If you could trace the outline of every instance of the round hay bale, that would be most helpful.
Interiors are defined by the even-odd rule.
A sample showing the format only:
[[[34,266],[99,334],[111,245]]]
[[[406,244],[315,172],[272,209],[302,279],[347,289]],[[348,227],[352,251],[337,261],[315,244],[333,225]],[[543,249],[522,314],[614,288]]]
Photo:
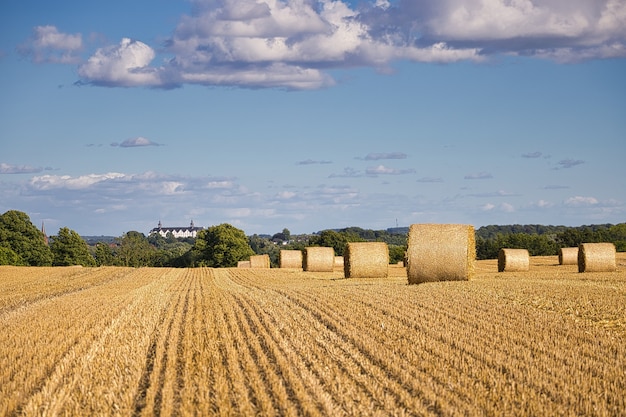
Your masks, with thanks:
[[[389,253],[387,244],[383,242],[351,242],[347,244],[344,254],[344,273],[346,278],[387,278],[389,266]]]
[[[414,224],[409,227],[407,255],[406,259],[408,283],[413,284],[436,281],[459,280],[468,280],[473,277],[476,254],[475,237],[474,227],[470,225],[454,224]]]
[[[261,254],[263,255],[256,255],[250,256],[250,267],[253,268],[270,268],[270,260],[269,255],[265,254]]]
[[[281,250],[279,256],[279,264],[280,268],[295,268],[302,269],[302,264],[303,260],[302,251],[298,250]]]
[[[560,248],[558,256],[559,261],[559,265],[577,265],[578,261],[578,251],[579,251],[578,247],[570,247],[566,248]]]
[[[342,256],[335,256],[334,261],[334,267],[341,268],[345,267],[344,266],[344,257]]]
[[[329,247],[306,247],[304,256],[303,267],[304,271],[313,272],[333,272],[335,252],[333,248]]]
[[[506,249],[504,248],[499,250],[498,259],[498,272],[512,272],[529,271],[529,253],[527,249]]]
[[[250,261],[238,261],[237,266],[237,268],[250,268]]]
[[[578,268],[579,272],[612,272],[616,271],[616,251],[614,243],[583,243],[579,245],[578,258]]]

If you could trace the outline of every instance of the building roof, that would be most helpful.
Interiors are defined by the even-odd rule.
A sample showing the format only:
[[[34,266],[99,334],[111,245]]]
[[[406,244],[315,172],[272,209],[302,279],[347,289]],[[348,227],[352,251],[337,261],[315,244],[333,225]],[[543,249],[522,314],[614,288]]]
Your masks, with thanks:
[[[185,226],[171,227],[163,227],[161,221],[159,221],[158,225],[150,231],[150,234],[154,233],[158,233],[165,234],[169,232],[175,233],[177,232],[192,231],[196,232],[205,229],[202,227],[198,227],[194,226],[193,220],[191,220],[190,226],[184,227]]]

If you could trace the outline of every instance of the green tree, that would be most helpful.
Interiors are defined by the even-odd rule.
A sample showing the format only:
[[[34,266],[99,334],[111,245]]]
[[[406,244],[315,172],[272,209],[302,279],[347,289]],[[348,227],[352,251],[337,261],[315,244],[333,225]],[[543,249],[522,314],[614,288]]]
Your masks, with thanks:
[[[68,266],[72,265],[95,266],[95,259],[90,253],[87,243],[82,239],[78,233],[66,227],[62,227],[59,231],[57,235],[53,237],[50,246],[53,256],[53,265],[58,266]]]
[[[272,236],[272,240],[254,234],[249,237],[249,244],[254,253],[258,255],[267,254],[270,259],[270,265],[273,267],[277,267],[279,264],[279,259],[280,249],[284,246],[280,245],[277,245],[274,241],[276,235]]]
[[[22,266],[26,264],[17,253],[13,251],[10,247],[6,246],[0,246],[0,265],[7,265]]]
[[[111,248],[108,243],[102,242],[98,242],[95,248],[94,257],[98,266],[110,265],[114,265],[114,256],[113,252]]]
[[[232,267],[236,266],[238,261],[247,259],[251,256],[255,254],[249,244],[248,239],[243,231],[229,224],[225,223],[219,225],[210,227],[199,232],[194,245],[194,258],[198,265],[213,267]]]
[[[406,250],[407,252],[407,246],[405,245],[401,246],[397,245],[388,245],[389,251],[389,260],[390,264],[396,264],[401,261],[404,261],[405,255]]]
[[[52,253],[45,241],[45,236],[30,220],[29,216],[22,212],[15,210],[10,210],[0,216],[0,246],[10,249],[19,256],[25,265],[36,266],[48,266],[52,264]]]
[[[336,256],[342,256],[348,242],[357,242],[365,240],[352,231],[342,232],[338,232],[330,229],[322,231],[319,235],[310,237],[309,246],[314,246],[333,247]]]
[[[136,231],[130,231],[121,237],[120,241],[120,245],[118,249],[118,257],[120,265],[133,267],[152,266],[153,258],[155,253],[155,249],[148,241],[144,234]]]

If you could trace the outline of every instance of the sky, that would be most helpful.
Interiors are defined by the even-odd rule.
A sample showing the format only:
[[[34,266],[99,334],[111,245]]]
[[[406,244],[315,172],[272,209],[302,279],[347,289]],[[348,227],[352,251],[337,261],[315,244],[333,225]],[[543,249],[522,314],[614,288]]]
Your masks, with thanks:
[[[293,235],[353,226],[379,230],[418,223],[458,223],[475,225],[534,224],[574,226],[626,222],[626,0],[335,0],[111,0],[107,2],[4,0],[0,6],[0,213],[19,209],[51,236],[64,226],[84,235],[121,235],[131,230],[147,233],[160,222],[166,227],[232,224],[248,234],[275,234],[287,227]]]

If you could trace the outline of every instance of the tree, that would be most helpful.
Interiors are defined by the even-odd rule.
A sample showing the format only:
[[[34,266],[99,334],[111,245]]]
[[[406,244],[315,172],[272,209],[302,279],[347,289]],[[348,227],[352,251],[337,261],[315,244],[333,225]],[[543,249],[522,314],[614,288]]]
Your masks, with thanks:
[[[336,256],[342,256],[348,242],[359,242],[364,240],[357,234],[352,231],[342,232],[338,232],[330,229],[320,232],[319,236],[313,236],[309,241],[309,246],[314,246],[333,247]]]
[[[89,252],[88,244],[82,239],[78,233],[66,227],[62,227],[59,231],[57,235],[53,237],[50,247],[53,255],[53,265],[58,266],[68,266],[72,265],[95,266],[95,259]]]
[[[136,231],[130,231],[122,236],[118,252],[119,261],[122,266],[139,267],[152,265],[155,248],[151,246],[144,234]]]
[[[8,265],[21,266],[25,265],[24,261],[22,260],[20,256],[9,247],[4,246],[0,246],[0,265]]]
[[[247,259],[251,256],[255,254],[248,242],[248,239],[243,231],[229,224],[225,223],[219,225],[210,227],[199,232],[196,238],[196,242],[193,249],[195,258],[199,265],[214,267],[232,267],[236,266],[238,261]]]
[[[29,216],[22,212],[15,210],[10,210],[0,216],[0,246],[7,248],[17,254],[24,264],[32,266],[48,266],[52,264],[52,253],[45,241],[45,236],[30,220]]]
[[[114,257],[113,252],[108,244],[104,242],[97,242],[95,249],[94,257],[98,266],[109,265],[114,265]]]
[[[280,248],[274,241],[276,235],[272,236],[272,240],[256,235],[255,234],[249,237],[249,244],[254,253],[258,255],[267,254],[270,259],[270,265],[273,267],[279,267],[279,260]]]

